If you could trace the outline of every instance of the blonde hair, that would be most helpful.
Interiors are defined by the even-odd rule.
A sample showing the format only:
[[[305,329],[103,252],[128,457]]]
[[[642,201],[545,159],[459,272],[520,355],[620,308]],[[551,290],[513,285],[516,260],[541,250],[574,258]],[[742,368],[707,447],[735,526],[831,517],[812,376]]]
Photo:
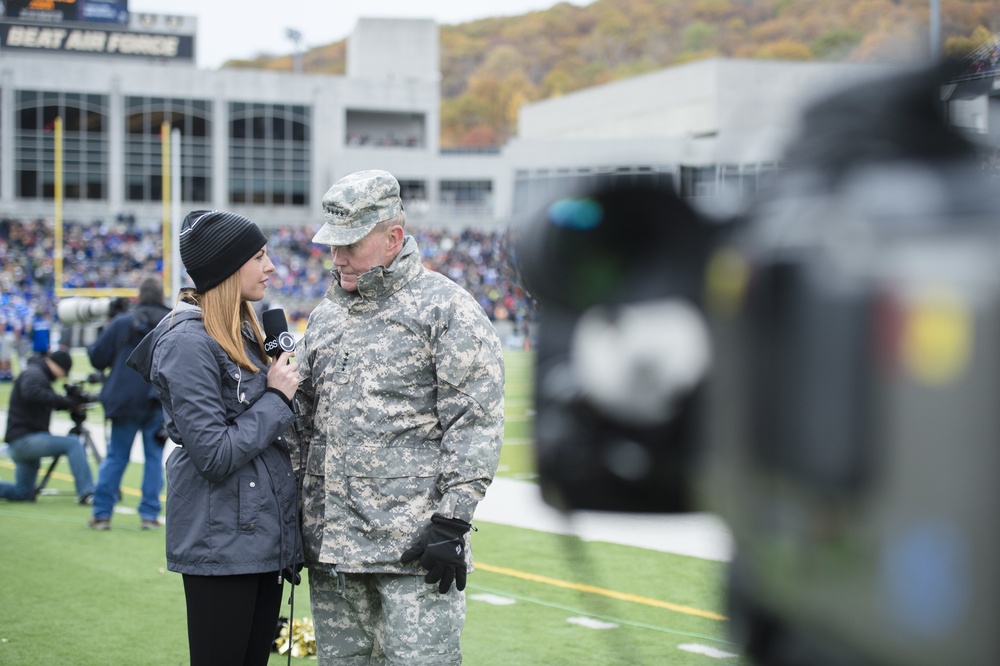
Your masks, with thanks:
[[[260,349],[261,357],[266,365],[271,361],[264,349],[264,334],[251,304],[241,298],[239,270],[217,285],[202,293],[186,290],[180,297],[201,307],[204,325],[209,336],[216,340],[233,361],[243,368],[253,372],[258,372],[259,368],[253,363],[247,354],[243,344],[242,327],[244,323],[248,325]]]

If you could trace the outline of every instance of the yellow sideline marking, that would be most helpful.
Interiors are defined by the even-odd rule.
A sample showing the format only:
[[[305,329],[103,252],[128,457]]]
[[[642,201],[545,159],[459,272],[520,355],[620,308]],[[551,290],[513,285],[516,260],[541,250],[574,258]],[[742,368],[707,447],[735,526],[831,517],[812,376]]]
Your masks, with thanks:
[[[507,568],[495,566],[476,561],[475,569],[513,577],[533,582],[600,595],[616,599],[665,609],[685,614],[716,620],[728,620],[725,616],[708,611],[641,596],[610,590],[589,585],[569,582]]]
[[[725,621],[727,617],[713,612],[632,594],[615,591],[590,585],[570,582],[488,564],[476,561],[475,565],[476,569],[529,581],[577,591],[595,594],[624,601],[651,606],[689,615],[697,616],[709,619]],[[56,471],[51,476],[64,481],[73,482],[73,476]],[[136,496],[141,496],[141,492],[123,485],[120,492]],[[14,465],[6,461],[0,461],[0,466],[10,469],[14,469]]]

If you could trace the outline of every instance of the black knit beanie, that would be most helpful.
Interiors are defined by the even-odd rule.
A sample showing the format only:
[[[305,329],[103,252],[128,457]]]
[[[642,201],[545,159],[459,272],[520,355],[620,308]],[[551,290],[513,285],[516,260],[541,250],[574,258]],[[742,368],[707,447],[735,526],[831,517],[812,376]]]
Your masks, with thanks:
[[[61,349],[53,352],[49,355],[50,359],[63,369],[67,377],[72,367],[72,356],[66,351]]]
[[[199,210],[190,212],[182,221],[179,241],[181,259],[185,268],[195,284],[196,292],[203,293],[217,285],[236,272],[267,243],[267,238],[255,224],[244,216],[232,212]]]

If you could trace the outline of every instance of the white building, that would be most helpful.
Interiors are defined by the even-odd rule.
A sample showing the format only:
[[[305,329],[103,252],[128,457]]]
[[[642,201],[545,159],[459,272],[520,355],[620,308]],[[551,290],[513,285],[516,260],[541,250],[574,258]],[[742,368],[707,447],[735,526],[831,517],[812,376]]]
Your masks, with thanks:
[[[884,66],[815,62],[788,62],[713,58],[687,64],[577,92],[525,106],[520,113],[518,138],[504,148],[506,167],[514,173],[511,216],[531,215],[531,208],[561,192],[596,185],[610,178],[633,178],[673,184],[684,197],[699,198],[729,196],[736,200],[755,194],[761,185],[778,172],[783,151],[797,130],[799,114],[806,105],[845,86],[892,71]]]
[[[56,182],[56,117],[62,119],[63,218],[83,221],[133,215],[140,223],[153,224],[162,218],[164,151],[161,129],[165,120],[180,133],[180,180],[181,208],[220,208],[240,211],[264,226],[320,222],[320,198],[334,181],[352,171],[368,168],[388,169],[398,177],[414,220],[431,220],[440,225],[490,223],[493,217],[492,183],[499,178],[499,155],[448,155],[439,150],[439,101],[438,28],[431,20],[362,19],[350,39],[348,75],[334,76],[251,70],[201,70],[194,67],[195,19],[132,14],[129,26],[76,22],[27,22],[14,18],[0,20],[0,215],[24,218],[53,216]]]

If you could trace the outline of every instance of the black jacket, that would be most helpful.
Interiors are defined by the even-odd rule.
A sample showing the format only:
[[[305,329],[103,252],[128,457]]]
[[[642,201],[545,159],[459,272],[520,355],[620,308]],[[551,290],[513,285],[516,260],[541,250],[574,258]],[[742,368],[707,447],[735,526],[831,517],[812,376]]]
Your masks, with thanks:
[[[29,360],[26,368],[18,375],[10,395],[5,441],[9,443],[29,434],[49,431],[52,410],[71,410],[75,403],[66,396],[56,393],[51,384],[56,378],[45,362],[45,355],[36,355]]]
[[[126,365],[126,361],[136,346],[170,311],[165,305],[149,303],[138,305],[134,311],[118,315],[104,329],[96,341],[88,347],[88,353],[92,366],[96,369],[102,371],[110,367],[110,371],[101,389],[101,401],[107,418],[140,418],[154,405],[159,407],[160,403],[155,388],[136,371]]]

